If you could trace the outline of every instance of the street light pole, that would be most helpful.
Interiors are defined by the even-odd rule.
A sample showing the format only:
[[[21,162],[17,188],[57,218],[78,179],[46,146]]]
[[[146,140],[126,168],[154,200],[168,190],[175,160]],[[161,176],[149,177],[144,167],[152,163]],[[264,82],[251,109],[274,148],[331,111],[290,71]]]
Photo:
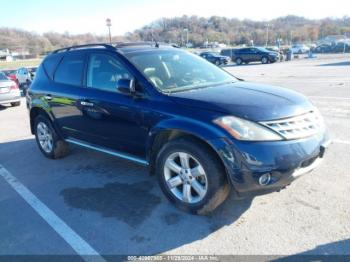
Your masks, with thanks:
[[[184,28],[184,30],[186,33],[186,47],[188,47],[188,29],[186,28]]]
[[[269,37],[269,24],[267,24],[266,27],[266,42],[265,47],[269,46],[268,45]]]
[[[112,19],[108,18],[106,20],[106,25],[108,28],[109,35],[109,39],[110,45],[112,43],[111,32],[110,28],[112,25],[111,20]]]

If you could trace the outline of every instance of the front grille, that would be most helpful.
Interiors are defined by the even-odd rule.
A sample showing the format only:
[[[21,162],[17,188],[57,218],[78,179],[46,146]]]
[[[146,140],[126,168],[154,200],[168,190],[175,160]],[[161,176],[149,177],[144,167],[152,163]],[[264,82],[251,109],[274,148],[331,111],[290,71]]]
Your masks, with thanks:
[[[260,122],[265,126],[273,130],[278,133],[283,137],[288,140],[302,138],[314,135],[319,132],[323,127],[323,123],[322,116],[318,113],[313,111],[306,114],[294,117],[277,120]]]

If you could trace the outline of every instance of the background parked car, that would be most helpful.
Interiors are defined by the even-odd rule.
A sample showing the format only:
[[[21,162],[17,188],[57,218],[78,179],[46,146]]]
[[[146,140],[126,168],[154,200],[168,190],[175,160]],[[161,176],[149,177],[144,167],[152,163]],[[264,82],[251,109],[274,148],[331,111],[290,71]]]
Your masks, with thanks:
[[[32,76],[30,70],[24,67],[17,69],[5,70],[3,71],[7,77],[16,82],[19,87],[24,90],[25,89],[27,89],[30,84],[32,80]]]
[[[298,45],[293,45],[291,48],[292,52],[295,54],[301,54],[306,53],[310,51],[310,48],[308,46],[301,44],[296,44]]]
[[[315,53],[328,53],[332,52],[332,47],[331,45],[323,44],[318,46],[312,50]]]
[[[13,81],[8,78],[3,72],[0,72],[0,104],[10,104],[13,106],[19,106],[20,104],[20,100],[21,96],[20,91],[17,84]]]
[[[18,69],[16,74],[18,81],[20,87],[27,88],[24,86],[29,86],[31,82],[32,78],[31,77],[30,71],[26,68],[23,67]]]
[[[17,83],[17,85],[19,85],[16,74],[17,74],[17,70],[13,69],[9,69],[11,70],[4,70],[2,71],[8,78]]]
[[[337,44],[333,46],[333,50],[331,50],[335,53],[349,52],[350,50],[350,45],[346,43],[340,42],[337,43]]]
[[[270,51],[264,48],[260,47],[247,47],[249,48],[231,49],[225,49],[221,51],[221,55],[226,55],[231,56],[232,61],[233,61],[238,65],[245,63],[247,64],[251,62],[261,62],[264,64],[271,63],[275,62],[279,60],[279,53],[274,51]]]
[[[28,70],[31,76],[31,80],[33,80],[36,74],[37,68],[38,67],[29,67]]]
[[[218,54],[220,53],[210,52],[203,52],[199,54],[201,55],[200,56],[204,58],[210,62],[214,64],[219,65],[228,64],[230,60],[230,58],[229,56],[225,56]]]

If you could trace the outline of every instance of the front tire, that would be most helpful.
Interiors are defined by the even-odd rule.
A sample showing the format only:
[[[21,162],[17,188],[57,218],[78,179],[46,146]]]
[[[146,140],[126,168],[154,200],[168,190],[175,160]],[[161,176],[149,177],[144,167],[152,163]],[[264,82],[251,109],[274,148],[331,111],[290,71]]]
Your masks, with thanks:
[[[35,128],[35,134],[36,140],[40,150],[47,158],[54,159],[62,158],[68,154],[69,150],[68,144],[62,139],[58,135],[53,127],[52,123],[47,117],[42,115],[38,115],[35,120],[34,126]]]
[[[270,61],[269,60],[268,58],[264,56],[264,58],[263,56],[261,60],[262,64],[266,64]]]
[[[156,170],[158,181],[163,192],[169,200],[171,202],[180,209],[193,214],[205,214],[209,213],[219,206],[228,196],[230,188],[227,182],[225,171],[220,162],[219,158],[211,151],[201,144],[194,140],[186,138],[179,138],[165,144],[158,154],[156,164]]]

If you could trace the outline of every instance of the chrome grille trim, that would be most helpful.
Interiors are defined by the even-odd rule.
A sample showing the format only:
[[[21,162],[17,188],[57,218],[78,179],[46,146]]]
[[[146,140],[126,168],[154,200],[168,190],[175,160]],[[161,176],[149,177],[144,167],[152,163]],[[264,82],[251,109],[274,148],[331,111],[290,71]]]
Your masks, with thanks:
[[[263,125],[276,132],[286,139],[289,140],[307,137],[317,134],[323,127],[323,120],[321,115],[318,112],[312,111],[311,112],[301,115],[293,117],[282,119],[269,121],[259,122]]]

